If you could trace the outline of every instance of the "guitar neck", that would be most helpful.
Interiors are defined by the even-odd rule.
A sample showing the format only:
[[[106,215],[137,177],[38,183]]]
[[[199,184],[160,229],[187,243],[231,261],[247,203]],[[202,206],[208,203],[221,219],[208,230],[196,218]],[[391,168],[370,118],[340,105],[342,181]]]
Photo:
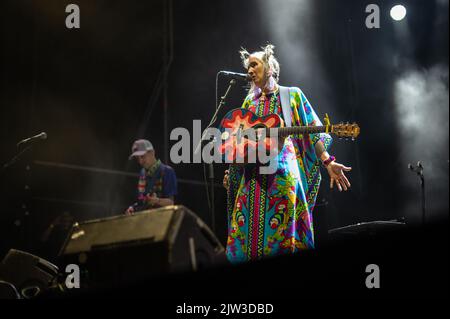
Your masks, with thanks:
[[[281,137],[285,137],[294,134],[310,134],[326,132],[327,130],[327,126],[296,126],[294,127],[286,127],[278,128],[278,135]],[[331,126],[329,126],[327,131],[331,131]]]

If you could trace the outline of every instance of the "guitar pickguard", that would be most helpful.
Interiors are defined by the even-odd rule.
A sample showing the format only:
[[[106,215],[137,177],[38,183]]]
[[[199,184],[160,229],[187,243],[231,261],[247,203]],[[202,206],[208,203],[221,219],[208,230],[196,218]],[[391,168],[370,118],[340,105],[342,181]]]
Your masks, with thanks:
[[[220,127],[222,140],[218,150],[226,163],[255,163],[259,160],[259,156],[263,151],[266,155],[277,153],[279,148],[277,137],[268,137],[265,133],[265,129],[279,127],[283,124],[280,117],[274,113],[263,117],[259,117],[251,111],[244,109],[236,109],[227,113],[223,119]],[[263,131],[257,130],[262,129]]]

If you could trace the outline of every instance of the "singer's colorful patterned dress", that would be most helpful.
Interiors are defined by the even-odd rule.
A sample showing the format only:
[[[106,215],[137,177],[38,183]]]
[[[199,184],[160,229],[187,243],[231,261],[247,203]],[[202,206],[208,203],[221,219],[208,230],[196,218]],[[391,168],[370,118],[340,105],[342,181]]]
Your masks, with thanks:
[[[321,179],[320,170],[320,163],[315,154],[314,145],[320,138],[327,149],[331,143],[332,139],[327,133],[306,135],[293,135],[285,139],[284,147],[277,157],[278,164],[276,174],[259,174],[259,167],[255,164],[248,164],[244,167],[230,166],[230,187],[228,191],[227,211],[228,215],[228,233],[226,253],[229,260],[234,263],[260,259],[262,257],[295,252],[302,249],[313,248],[314,244],[312,213],[315,203]],[[290,88],[290,101],[293,126],[322,124],[303,93],[299,88]],[[282,112],[279,91],[262,97],[247,96],[242,107],[251,110],[259,116],[276,113],[283,117]]]

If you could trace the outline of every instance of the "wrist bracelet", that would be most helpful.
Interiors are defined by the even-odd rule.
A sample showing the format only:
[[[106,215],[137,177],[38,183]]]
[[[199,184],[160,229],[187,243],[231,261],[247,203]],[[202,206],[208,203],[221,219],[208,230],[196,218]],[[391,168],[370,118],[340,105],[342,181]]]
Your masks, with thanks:
[[[336,158],[334,156],[330,156],[329,158],[324,161],[322,162],[324,163],[322,163],[324,167],[327,167],[333,160],[334,162]]]

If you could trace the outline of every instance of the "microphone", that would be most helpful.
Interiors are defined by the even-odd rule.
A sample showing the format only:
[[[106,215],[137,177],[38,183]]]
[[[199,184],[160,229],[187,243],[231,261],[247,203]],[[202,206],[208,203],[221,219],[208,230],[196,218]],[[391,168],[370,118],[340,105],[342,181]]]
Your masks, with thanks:
[[[224,74],[222,75],[228,76],[234,79],[247,81],[251,81],[251,79],[250,75],[242,73],[239,73],[227,71],[219,71],[219,74]]]
[[[17,143],[17,147],[18,146],[22,144],[27,143],[31,141],[38,140],[43,140],[47,139],[47,136],[46,132],[43,132],[39,134],[25,139]]]

